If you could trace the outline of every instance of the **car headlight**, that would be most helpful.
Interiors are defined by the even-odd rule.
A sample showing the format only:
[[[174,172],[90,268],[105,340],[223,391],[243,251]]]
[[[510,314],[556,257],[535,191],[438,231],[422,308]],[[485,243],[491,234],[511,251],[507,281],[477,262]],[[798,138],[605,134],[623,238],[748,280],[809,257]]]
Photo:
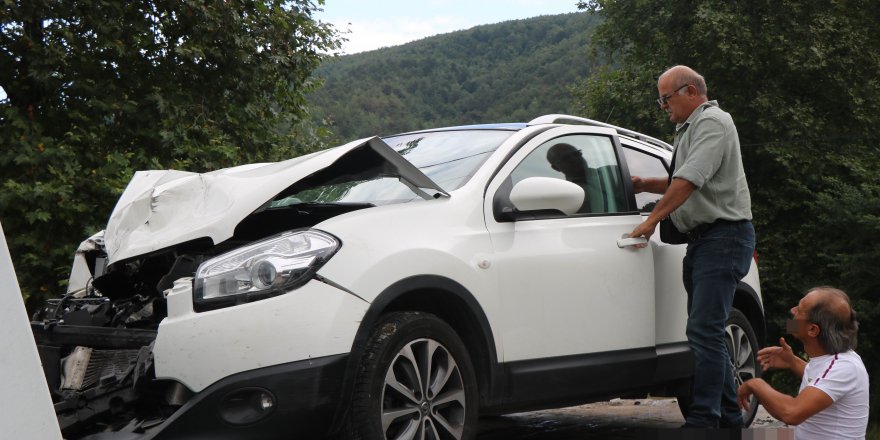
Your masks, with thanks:
[[[340,245],[338,240],[329,234],[315,230],[287,232],[215,257],[202,263],[196,272],[195,281],[194,307],[196,311],[209,310],[257,300],[279,295],[301,286],[311,279],[317,270],[337,251]]]

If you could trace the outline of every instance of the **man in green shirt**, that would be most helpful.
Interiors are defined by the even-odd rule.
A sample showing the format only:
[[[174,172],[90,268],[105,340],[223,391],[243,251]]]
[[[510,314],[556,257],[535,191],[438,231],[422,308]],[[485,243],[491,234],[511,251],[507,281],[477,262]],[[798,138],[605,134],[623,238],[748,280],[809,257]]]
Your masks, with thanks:
[[[695,359],[693,399],[684,427],[711,427],[742,426],[743,420],[736,401],[736,389],[725,341],[725,326],[738,281],[748,272],[755,246],[755,235],[751,220],[750,196],[742,163],[739,141],[735,126],[730,115],[719,108],[717,102],[708,100],[705,79],[691,68],[684,66],[675,66],[663,73],[658,80],[659,105],[676,125],[674,145],[675,159],[671,181],[664,178],[632,178],[634,191],[664,194],[647,219],[632,231],[630,236],[650,238],[660,220],[670,215],[677,228],[688,235],[687,253],[683,261],[683,279],[688,295],[687,337]]]

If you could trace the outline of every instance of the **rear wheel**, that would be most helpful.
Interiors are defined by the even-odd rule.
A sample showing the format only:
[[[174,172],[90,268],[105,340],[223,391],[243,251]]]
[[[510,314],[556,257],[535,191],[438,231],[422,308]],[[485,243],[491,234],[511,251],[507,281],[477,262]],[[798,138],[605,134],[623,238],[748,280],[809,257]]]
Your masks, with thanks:
[[[758,347],[756,336],[750,322],[743,313],[736,309],[732,309],[727,322],[725,339],[731,360],[731,366],[734,372],[734,380],[737,388],[749,379],[760,377],[760,366],[757,360],[757,353]],[[750,412],[742,411],[744,426],[749,426],[753,421],[757,413],[758,401],[753,394],[749,402]]]
[[[434,315],[418,312],[397,312],[385,316],[373,332],[363,354],[356,377],[355,392],[346,426],[349,438],[366,440],[405,439],[464,440],[474,438],[477,421],[478,407],[476,379],[468,353],[460,338],[451,327]]]
[[[737,388],[746,381],[753,378],[760,377],[760,368],[757,358],[758,345],[756,336],[750,322],[744,314],[737,309],[731,309],[726,325],[726,334],[725,341],[730,358],[730,365],[733,370],[735,384]],[[750,426],[756,416],[758,403],[757,398],[753,395],[750,401],[750,412],[742,411],[744,426]],[[692,399],[691,395],[683,395],[677,397],[678,404],[683,416],[687,419]]]

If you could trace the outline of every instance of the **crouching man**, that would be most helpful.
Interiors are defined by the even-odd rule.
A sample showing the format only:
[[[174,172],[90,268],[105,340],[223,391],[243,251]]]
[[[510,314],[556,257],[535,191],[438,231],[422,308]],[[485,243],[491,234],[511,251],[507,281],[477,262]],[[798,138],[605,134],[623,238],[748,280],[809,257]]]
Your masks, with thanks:
[[[789,425],[795,425],[795,440],[865,439],[869,409],[869,381],[866,369],[860,357],[854,350],[857,344],[858,320],[847,295],[841,290],[830,287],[817,287],[809,291],[791,311],[793,319],[788,321],[787,331],[803,343],[804,350],[809,357],[809,363],[795,355],[784,339],[780,337],[780,346],[764,348],[758,352],[758,359],[763,369],[774,368],[788,369],[802,378],[799,393],[796,397],[778,392],[762,379],[751,379],[740,386],[737,395],[739,405],[747,411],[750,398],[753,394],[771,415]]]

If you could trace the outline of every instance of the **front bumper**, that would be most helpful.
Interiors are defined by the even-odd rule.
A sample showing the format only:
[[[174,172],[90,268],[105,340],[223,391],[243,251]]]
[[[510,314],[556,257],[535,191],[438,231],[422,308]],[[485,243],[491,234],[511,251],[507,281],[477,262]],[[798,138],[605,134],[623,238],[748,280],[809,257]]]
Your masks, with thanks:
[[[361,322],[369,304],[356,296],[323,282],[313,280],[298,289],[279,296],[237,306],[202,312],[194,312],[192,304],[192,281],[181,278],[167,296],[168,315],[159,326],[153,351],[156,379],[176,381],[198,394],[215,383],[243,372],[256,370],[273,365],[285,365],[303,360],[322,358],[349,352]]]
[[[90,435],[81,440],[181,440],[286,439],[292,438],[303,439],[320,438],[328,433],[339,405],[343,404],[342,393],[345,370],[349,357],[347,353],[268,367],[236,374],[215,383],[196,395],[161,424],[144,432],[115,432]],[[241,390],[254,388],[268,391],[274,398],[275,405],[262,419],[248,424],[234,424],[225,420],[221,414],[224,400],[231,394]]]

